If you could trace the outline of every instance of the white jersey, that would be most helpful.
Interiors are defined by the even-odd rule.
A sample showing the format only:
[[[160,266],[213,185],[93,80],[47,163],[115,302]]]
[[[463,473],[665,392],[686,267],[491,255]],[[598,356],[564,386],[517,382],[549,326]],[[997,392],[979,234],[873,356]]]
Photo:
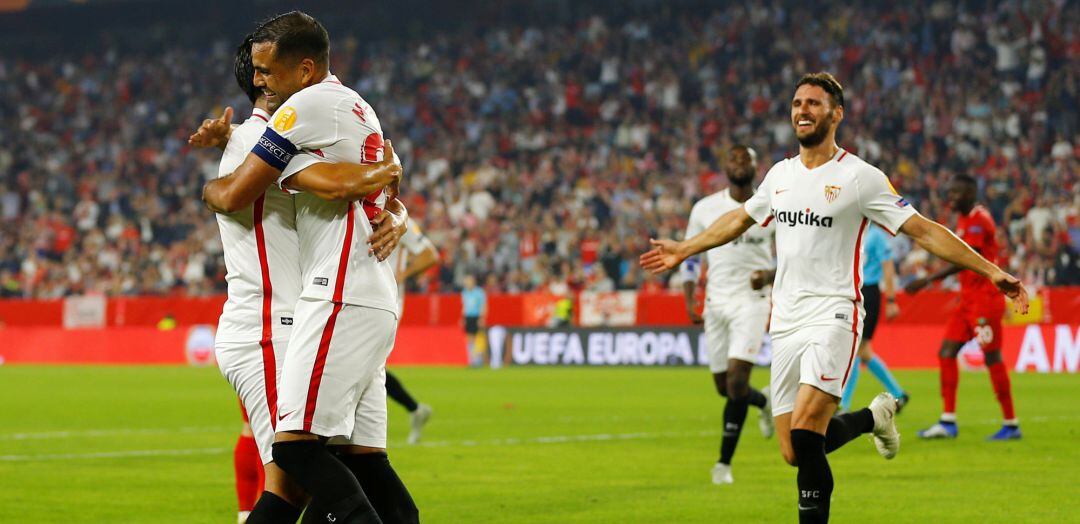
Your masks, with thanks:
[[[859,158],[841,149],[826,163],[812,170],[806,168],[798,157],[780,161],[771,168],[758,190],[744,206],[748,214],[759,223],[776,222],[777,273],[772,296],[773,304],[771,332],[779,333],[810,325],[843,325],[857,331],[862,315],[861,293],[862,265],[860,261],[863,235],[870,220],[894,234],[916,212],[893,188],[884,173]]]
[[[302,192],[296,195],[296,225],[300,242],[300,257],[303,287],[301,297],[386,310],[398,315],[397,286],[391,265],[370,254],[368,240],[373,232],[370,222],[384,207],[387,199],[384,191],[380,190],[357,202],[331,202]],[[277,111],[253,152],[282,171],[279,183],[316,162],[374,163],[381,160],[383,153],[382,130],[375,112],[355,91],[344,86],[332,74],[324,81],[295,93]]]
[[[769,223],[756,227],[752,227],[737,238],[727,244],[708,250],[705,254],[707,264],[706,305],[716,307],[729,298],[766,298],[769,289],[753,290],[750,285],[750,278],[753,271],[773,268],[773,237],[776,229],[773,224]],[[730,189],[725,189],[704,198],[695,204],[691,211],[685,237],[690,238],[700,233],[720,217],[743,205],[730,196]]]
[[[296,229],[293,197],[276,187],[271,187],[250,206],[231,214],[216,214],[223,246],[228,294],[219,322],[216,341],[237,343],[266,342],[288,336],[293,322],[293,309],[300,292],[299,246]],[[269,116],[265,111],[256,108],[252,116],[233,130],[219,166],[219,178],[230,174],[242,163],[265,129]]]
[[[433,243],[424,235],[414,220],[410,217],[408,221],[408,230],[402,237],[398,245],[387,260],[393,269],[395,275],[401,275],[405,270],[411,257],[419,254],[428,249],[435,249]],[[399,319],[402,312],[405,293],[405,283],[403,279],[398,285],[398,309]]]

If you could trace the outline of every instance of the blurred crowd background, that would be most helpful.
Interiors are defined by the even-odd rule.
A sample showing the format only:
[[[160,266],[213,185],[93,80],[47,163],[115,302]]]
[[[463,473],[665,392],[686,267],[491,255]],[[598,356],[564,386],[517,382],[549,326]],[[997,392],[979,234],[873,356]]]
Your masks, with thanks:
[[[839,144],[883,170],[921,213],[950,225],[944,191],[950,177],[961,172],[978,177],[982,199],[998,222],[1005,263],[1031,286],[1080,284],[1080,162],[1080,3],[1061,0],[978,2],[839,2],[821,7],[793,1],[726,3],[632,1],[622,2],[513,1],[500,8],[473,2],[422,10],[412,3],[350,10],[331,3],[317,3],[308,11],[326,24],[332,39],[332,72],[370,101],[407,168],[402,197],[442,254],[441,265],[409,285],[415,291],[456,291],[467,274],[476,275],[488,291],[664,289],[669,282],[642,274],[636,263],[650,236],[681,236],[694,201],[725,186],[724,161],[728,147],[741,142],[757,148],[762,175],[775,161],[798,153],[788,114],[794,84],[802,73],[828,69],[845,85],[847,106]],[[210,294],[224,291],[224,268],[216,222],[200,201],[201,187],[215,173],[220,151],[191,150],[185,140],[204,118],[232,105],[243,118],[251,108],[232,80],[232,51],[257,20],[280,9],[266,2],[220,6],[194,1],[191,13],[151,17],[145,1],[134,7],[88,11],[66,8],[0,16],[0,142],[0,296],[45,298],[81,294]],[[940,264],[898,237],[895,241],[904,280],[931,272]],[[476,14],[451,25],[442,17],[449,8]]]

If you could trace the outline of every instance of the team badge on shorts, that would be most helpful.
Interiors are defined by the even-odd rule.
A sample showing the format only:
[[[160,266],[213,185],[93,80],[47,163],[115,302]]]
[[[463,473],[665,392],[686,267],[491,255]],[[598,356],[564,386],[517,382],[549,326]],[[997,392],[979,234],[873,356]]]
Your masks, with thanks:
[[[824,191],[825,197],[828,203],[834,202],[838,196],[841,190],[841,186],[825,185]]]
[[[296,120],[296,112],[292,107],[288,107],[281,108],[273,124],[274,129],[279,132],[285,132],[292,128]]]

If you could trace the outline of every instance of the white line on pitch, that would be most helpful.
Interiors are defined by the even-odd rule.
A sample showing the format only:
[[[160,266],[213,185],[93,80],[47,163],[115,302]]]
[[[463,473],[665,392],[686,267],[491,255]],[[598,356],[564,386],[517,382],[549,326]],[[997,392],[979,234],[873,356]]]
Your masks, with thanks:
[[[198,448],[194,449],[167,449],[145,450],[133,450],[74,454],[45,454],[23,455],[0,455],[0,461],[13,462],[62,460],[85,459],[114,458],[167,456],[180,456],[224,454],[230,450],[226,448]]]
[[[0,434],[0,440],[41,440],[71,438],[87,438],[116,436],[149,435],[194,434],[201,434],[234,431],[238,431],[239,425],[226,427],[222,426],[210,427],[206,426],[200,427],[158,428],[123,428],[76,430],[65,430],[45,432],[32,432],[5,434]]]
[[[584,442],[631,440],[659,438],[666,438],[710,436],[720,435],[720,431],[714,430],[706,431],[676,432],[655,432],[611,433],[574,435],[562,435],[518,438],[501,438],[482,440],[439,441],[421,442],[418,446],[431,447],[462,446],[466,447],[485,446],[496,446],[530,444],[550,444]]]

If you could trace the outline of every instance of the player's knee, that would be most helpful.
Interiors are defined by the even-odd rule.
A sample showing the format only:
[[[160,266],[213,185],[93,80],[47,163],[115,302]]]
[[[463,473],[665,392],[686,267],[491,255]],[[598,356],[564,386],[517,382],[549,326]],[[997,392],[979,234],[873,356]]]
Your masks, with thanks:
[[[288,472],[307,463],[318,453],[324,450],[324,444],[316,440],[295,440],[291,441],[275,442],[272,447],[272,455],[274,462],[282,469]]]
[[[1000,350],[992,350],[984,352],[984,361],[986,366],[995,365],[1002,362],[1002,358]]]
[[[727,395],[730,400],[741,400],[746,399],[749,395],[750,386],[747,378],[741,377],[732,377],[728,380],[727,387]]]
[[[939,353],[940,358],[956,358],[959,352],[959,348],[954,344],[950,343],[946,343],[941,346]]]

